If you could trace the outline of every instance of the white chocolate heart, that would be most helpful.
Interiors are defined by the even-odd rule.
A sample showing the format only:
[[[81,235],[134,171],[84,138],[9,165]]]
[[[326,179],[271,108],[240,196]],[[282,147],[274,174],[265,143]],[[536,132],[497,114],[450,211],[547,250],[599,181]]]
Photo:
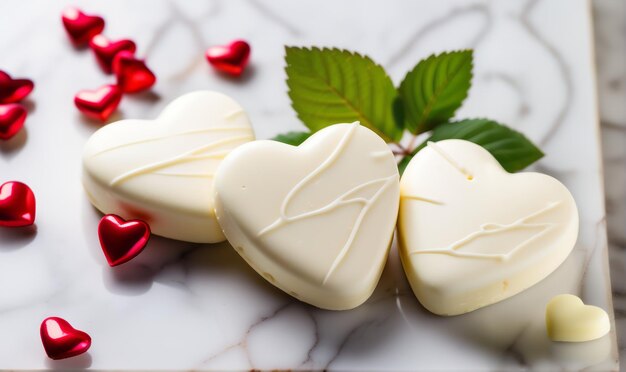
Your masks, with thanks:
[[[333,125],[316,133],[298,147],[288,145],[273,141],[258,141],[246,144],[233,151],[218,169],[215,180],[216,213],[226,236],[231,244],[251,266],[271,283],[294,297],[321,308],[337,310],[354,308],[365,301],[372,293],[380,277],[387,256],[395,225],[399,201],[399,176],[394,156],[384,141],[369,129],[355,123]]]
[[[578,230],[578,215],[574,200],[568,190],[556,179],[540,173],[507,173],[487,150],[473,143],[461,140],[446,140],[430,144],[415,156],[407,167],[401,180],[401,197],[398,227],[401,259],[411,286],[419,301],[431,312],[442,315],[455,315],[465,313],[497,302],[512,296],[542,280],[560,265],[568,255],[576,242]]]
[[[205,243],[219,242],[225,239],[218,224],[214,211],[213,194],[213,179],[215,170],[225,156],[239,145],[254,140],[254,135],[247,116],[240,105],[230,98],[220,93],[205,91],[200,91],[187,94],[170,103],[156,120],[124,120],[107,125],[92,135],[85,147],[83,158],[83,185],[92,204],[103,213],[117,214],[126,219],[139,218],[149,223],[153,233],[170,238],[192,242]]]
[[[610,323],[608,315],[604,310],[598,307],[584,304],[582,300],[576,296],[569,294],[563,294],[554,297],[548,304],[546,308],[546,327],[549,338],[554,341],[581,342],[593,340],[601,337],[607,334],[610,330]]]

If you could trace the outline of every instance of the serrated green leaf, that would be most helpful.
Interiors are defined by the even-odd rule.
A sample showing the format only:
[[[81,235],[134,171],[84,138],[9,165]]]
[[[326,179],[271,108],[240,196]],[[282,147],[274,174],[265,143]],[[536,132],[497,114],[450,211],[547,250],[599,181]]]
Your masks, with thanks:
[[[405,107],[406,123],[406,128],[413,133],[422,133],[448,121],[466,98],[471,85],[473,61],[473,50],[463,50],[433,55],[421,61],[406,75],[399,88],[399,94]]]
[[[378,134],[387,142],[401,140],[404,122],[395,120],[393,108],[398,96],[391,80],[382,67],[374,62],[368,57],[344,50],[311,48],[286,47],[286,63],[287,83],[293,108],[306,126],[314,132],[332,124],[358,121]]]
[[[275,136],[272,140],[296,146],[300,145],[313,134],[310,132],[299,132],[293,131],[289,132]]]
[[[398,166],[402,173],[414,155],[427,145],[430,140],[434,142],[448,139],[463,139],[477,144],[489,151],[508,172],[516,172],[525,168],[543,157],[544,153],[522,134],[492,120],[486,119],[468,119],[460,121],[443,124],[434,129],[431,136],[413,151],[411,155],[402,159]]]

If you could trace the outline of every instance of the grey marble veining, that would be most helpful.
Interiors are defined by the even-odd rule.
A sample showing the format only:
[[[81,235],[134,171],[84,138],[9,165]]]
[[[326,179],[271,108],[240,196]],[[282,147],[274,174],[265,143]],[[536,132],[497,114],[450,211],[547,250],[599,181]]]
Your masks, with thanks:
[[[36,229],[0,232],[0,369],[189,370],[305,369],[432,370],[617,369],[618,352],[614,332],[594,342],[575,344],[550,343],[545,334],[544,306],[554,294],[574,293],[612,313],[607,254],[606,223],[612,232],[611,243],[621,246],[617,216],[623,215],[623,171],[611,171],[608,164],[623,165],[623,118],[618,105],[601,105],[604,125],[605,159],[609,219],[605,219],[603,181],[598,133],[592,33],[588,3],[582,0],[466,1],[274,1],[115,1],[101,2],[75,1],[83,9],[103,15],[107,21],[106,36],[133,38],[160,80],[152,92],[124,97],[117,118],[153,118],[171,99],[194,89],[216,89],[232,96],[247,109],[260,139],[301,126],[289,105],[283,68],[283,45],[337,46],[367,54],[387,68],[396,83],[423,56],[448,49],[476,48],[474,86],[458,117],[488,116],[513,126],[541,144],[547,156],[534,168],[555,175],[572,190],[582,216],[579,240],[568,260],[543,282],[510,299],[459,317],[441,318],[424,311],[410,291],[394,247],[382,278],[372,298],[355,310],[340,312],[321,311],[293,300],[264,281],[244,263],[228,245],[193,245],[154,237],[144,253],[126,265],[111,270],[105,263],[95,234],[99,216],[84,197],[80,182],[82,144],[100,126],[82,117],[71,104],[76,90],[97,87],[114,79],[101,73],[89,51],[72,49],[60,25],[59,13],[67,2],[0,2],[0,68],[34,79],[38,87],[27,103],[30,112],[24,133],[0,147],[0,174],[3,179],[20,179],[31,185],[37,194],[39,209]],[[95,343],[88,354],[56,363],[45,358],[38,336],[39,322],[49,315],[60,315],[91,334]],[[205,47],[241,37],[252,42],[252,66],[240,81],[226,79],[212,72],[203,57]],[[601,103],[619,99],[624,84],[613,58],[615,20],[595,28],[598,51],[605,31],[606,54],[599,54]],[[615,5],[606,0],[594,4],[596,18],[614,19]],[[618,321],[623,318],[624,289],[614,281]],[[623,254],[610,256],[615,279],[623,269]]]
[[[626,365],[626,169],[626,9],[624,1],[608,0],[594,0],[593,4],[594,24],[600,115],[602,134],[604,173],[609,244],[609,253],[615,315],[620,351],[621,366]]]

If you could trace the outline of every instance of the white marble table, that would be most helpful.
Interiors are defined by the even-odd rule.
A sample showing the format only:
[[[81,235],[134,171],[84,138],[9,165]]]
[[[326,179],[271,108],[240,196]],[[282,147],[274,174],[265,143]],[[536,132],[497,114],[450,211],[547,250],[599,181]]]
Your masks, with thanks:
[[[0,232],[0,369],[189,370],[306,369],[431,370],[435,368],[489,370],[617,369],[618,351],[614,330],[604,338],[584,344],[555,344],[546,339],[543,319],[545,303],[556,293],[578,293],[587,302],[612,311],[608,270],[607,247],[590,15],[584,0],[476,1],[293,1],[118,1],[74,3],[106,17],[108,37],[132,37],[160,79],[153,92],[123,99],[119,117],[152,118],[174,97],[195,89],[217,89],[234,97],[248,110],[259,138],[300,127],[288,102],[283,69],[283,45],[318,45],[344,47],[366,53],[386,67],[396,82],[420,57],[447,49],[476,48],[475,86],[459,116],[490,116],[519,129],[541,145],[547,155],[535,168],[560,178],[572,191],[581,212],[581,229],[578,244],[566,262],[546,280],[509,300],[456,318],[435,317],[421,307],[409,289],[394,250],[373,298],[354,311],[334,312],[318,310],[291,299],[259,278],[228,245],[192,245],[154,237],[144,254],[128,264],[111,270],[103,259],[95,233],[99,216],[86,200],[80,184],[80,156],[84,142],[99,126],[79,115],[71,103],[78,89],[97,87],[113,79],[101,73],[89,52],[70,48],[58,19],[65,2],[0,2],[0,69],[33,78],[38,86],[28,103],[30,110],[26,133],[0,147],[0,180],[17,179],[31,184],[38,197],[37,229]],[[44,356],[37,331],[42,318],[60,315],[91,334],[95,342],[88,354],[55,363]],[[252,69],[238,82],[213,74],[203,57],[204,48],[239,36],[249,40],[253,46]]]
[[[609,251],[614,307],[620,353],[621,367],[626,366],[626,104],[626,33],[626,2],[618,0],[593,0],[593,6],[597,72],[598,76],[599,102],[603,147],[608,234],[609,238]]]

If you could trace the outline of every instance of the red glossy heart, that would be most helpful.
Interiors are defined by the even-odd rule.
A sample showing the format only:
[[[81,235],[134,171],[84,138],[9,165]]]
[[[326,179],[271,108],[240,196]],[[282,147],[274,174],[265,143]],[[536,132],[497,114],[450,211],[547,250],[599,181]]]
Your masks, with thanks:
[[[126,221],[117,215],[109,214],[103,217],[100,222],[98,228],[98,233],[101,246],[108,263],[111,267],[123,264],[137,256],[145,247],[150,237],[150,229],[148,224],[140,220],[132,220]]]
[[[93,37],[101,33],[105,26],[105,22],[103,18],[99,16],[85,14],[79,9],[75,7],[67,7],[62,13],[62,22],[72,42],[77,46],[85,45]]]
[[[26,109],[21,104],[0,104],[0,140],[8,140],[18,133],[23,126],[27,115]]]
[[[0,186],[0,226],[5,227],[20,227],[32,225],[35,221],[36,209],[36,202],[34,194],[28,185],[17,181],[11,181],[5,183]]]
[[[122,92],[119,87],[112,85],[105,85],[95,90],[82,90],[75,95],[74,101],[77,108],[84,114],[89,117],[103,121],[109,118],[112,113],[117,109],[122,97]]]
[[[206,57],[209,63],[217,70],[233,76],[240,76],[248,63],[251,49],[248,43],[242,40],[236,40],[225,46],[216,46],[208,48],[206,52]]]
[[[112,65],[114,57],[120,52],[123,51],[134,53],[136,49],[136,44],[131,40],[127,39],[123,39],[115,41],[108,40],[104,35],[96,35],[90,40],[89,45],[93,51],[100,66],[105,72],[110,73],[112,72]]]
[[[136,93],[150,88],[156,81],[156,77],[152,71],[147,66],[144,60],[138,59],[131,53],[127,51],[120,51],[115,57],[113,61],[113,70],[117,79],[117,84],[124,93]]]
[[[14,79],[8,74],[0,70],[0,103],[15,103],[20,101],[27,97],[31,93],[34,88],[34,84],[31,80],[22,78],[18,79]]]
[[[77,356],[87,351],[91,345],[91,337],[85,332],[75,329],[64,319],[57,317],[49,317],[42,322],[40,328],[40,333],[42,341],[46,354],[52,359],[57,360]]]

